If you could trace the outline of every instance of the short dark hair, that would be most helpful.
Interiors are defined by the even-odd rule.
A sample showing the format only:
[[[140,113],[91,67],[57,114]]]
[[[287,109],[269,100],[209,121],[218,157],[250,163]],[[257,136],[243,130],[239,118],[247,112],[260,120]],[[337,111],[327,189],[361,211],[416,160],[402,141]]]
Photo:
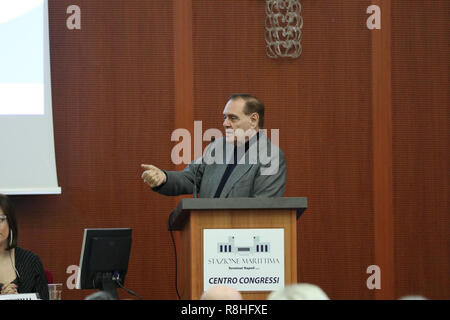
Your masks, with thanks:
[[[0,194],[0,207],[4,214],[7,218],[7,222],[10,230],[7,241],[7,245],[6,250],[10,250],[16,247],[17,246],[18,234],[18,229],[16,217],[14,208],[11,201],[9,197],[3,194]],[[11,233],[13,236],[12,242],[11,239]]]
[[[242,93],[240,94],[232,94],[229,98],[229,100],[233,100],[242,99],[245,101],[244,114],[249,115],[255,112],[259,114],[259,119],[258,126],[263,129],[264,123],[264,108],[265,108],[263,103],[255,97],[249,94]]]

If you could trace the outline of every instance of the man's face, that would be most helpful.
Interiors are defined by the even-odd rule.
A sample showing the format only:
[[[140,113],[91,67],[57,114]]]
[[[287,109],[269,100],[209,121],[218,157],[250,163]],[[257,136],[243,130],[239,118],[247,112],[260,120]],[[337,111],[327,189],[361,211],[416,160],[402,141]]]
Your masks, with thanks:
[[[231,143],[248,141],[249,137],[250,137],[257,132],[252,130],[258,130],[257,124],[259,119],[257,113],[255,113],[248,115],[244,114],[245,102],[243,99],[237,99],[235,100],[229,100],[226,105],[223,111],[223,115],[224,119],[223,125],[225,130],[226,140],[227,142]]]

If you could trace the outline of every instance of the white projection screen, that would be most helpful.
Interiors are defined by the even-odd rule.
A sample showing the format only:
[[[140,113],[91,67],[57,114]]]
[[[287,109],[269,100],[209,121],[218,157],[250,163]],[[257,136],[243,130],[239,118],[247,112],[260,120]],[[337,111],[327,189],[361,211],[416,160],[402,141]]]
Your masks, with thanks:
[[[48,15],[48,0],[0,0],[0,193],[13,195],[34,194],[60,194],[62,189],[58,186],[54,146],[52,110],[50,66]]]

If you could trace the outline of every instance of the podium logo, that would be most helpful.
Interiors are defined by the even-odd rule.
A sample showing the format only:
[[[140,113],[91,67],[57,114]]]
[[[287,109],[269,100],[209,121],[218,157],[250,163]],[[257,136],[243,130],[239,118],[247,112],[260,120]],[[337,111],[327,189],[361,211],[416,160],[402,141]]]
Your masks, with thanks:
[[[228,253],[232,253],[241,255],[245,255],[263,253],[270,253],[270,242],[261,242],[259,236],[253,236],[253,246],[238,246],[235,244],[235,240],[234,236],[229,236],[227,242],[218,243],[217,247],[217,251],[219,254]]]

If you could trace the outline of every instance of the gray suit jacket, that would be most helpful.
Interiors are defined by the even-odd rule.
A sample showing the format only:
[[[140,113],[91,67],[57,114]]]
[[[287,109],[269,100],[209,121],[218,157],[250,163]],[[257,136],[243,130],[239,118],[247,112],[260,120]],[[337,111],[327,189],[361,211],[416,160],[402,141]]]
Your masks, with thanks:
[[[245,152],[244,148],[238,149],[238,163],[227,180],[220,195],[221,198],[236,197],[282,197],[285,191],[286,177],[286,164],[283,152],[275,145],[260,131],[258,140],[254,135],[249,142],[249,149]],[[234,145],[226,143],[224,137],[216,140],[209,145],[201,158],[192,162],[182,171],[164,171],[168,177],[166,183],[152,190],[165,195],[174,196],[184,194],[193,194],[195,180],[199,197],[210,198],[214,196],[228,164],[233,158]]]

